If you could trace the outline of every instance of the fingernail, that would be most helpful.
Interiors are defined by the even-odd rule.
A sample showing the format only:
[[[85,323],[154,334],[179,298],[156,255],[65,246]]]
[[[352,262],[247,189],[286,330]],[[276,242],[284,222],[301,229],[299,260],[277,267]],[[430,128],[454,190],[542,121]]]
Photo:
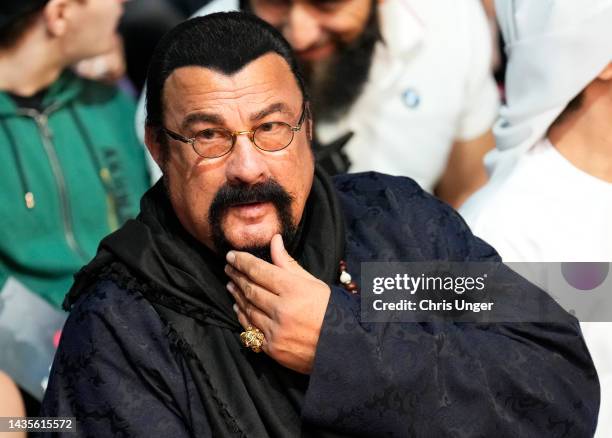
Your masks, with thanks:
[[[233,307],[234,312],[237,314],[239,311],[238,306],[237,304],[233,304],[232,309]]]
[[[235,290],[235,288],[233,282],[229,281],[231,282],[228,282],[226,286],[227,288],[230,292],[234,292]]]
[[[225,265],[224,270],[225,273],[229,275],[230,274],[232,269],[230,265]]]
[[[231,264],[232,264],[235,262],[236,256],[234,252],[232,251],[231,251],[227,253],[226,258],[227,262]]]

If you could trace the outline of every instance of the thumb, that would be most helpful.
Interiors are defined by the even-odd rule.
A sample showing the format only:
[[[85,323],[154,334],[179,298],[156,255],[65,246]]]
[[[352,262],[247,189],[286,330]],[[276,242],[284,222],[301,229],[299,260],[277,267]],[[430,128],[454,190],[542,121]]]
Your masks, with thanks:
[[[270,249],[272,261],[274,265],[307,279],[311,279],[315,278],[311,274],[301,267],[299,263],[288,253],[284,246],[283,240],[281,234],[275,234],[271,240]]]
[[[281,234],[275,234],[272,238],[270,245],[271,256],[273,264],[279,267],[287,269],[291,269],[292,265],[296,265],[297,263],[290,255],[285,248],[283,240]]]

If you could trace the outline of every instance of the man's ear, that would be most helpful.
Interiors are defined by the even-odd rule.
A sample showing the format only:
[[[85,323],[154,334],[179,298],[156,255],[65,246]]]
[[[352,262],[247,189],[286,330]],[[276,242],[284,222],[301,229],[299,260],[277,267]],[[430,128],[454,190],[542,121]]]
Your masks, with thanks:
[[[151,155],[153,159],[160,168],[163,169],[163,153],[162,148],[164,147],[160,144],[159,133],[159,128],[146,125],[145,128],[145,144]]]
[[[606,81],[611,80],[612,80],[612,60],[602,71],[598,76],[598,79]]]
[[[58,37],[65,35],[68,29],[71,5],[71,0],[50,0],[45,7],[43,11],[43,15],[47,28],[48,33],[53,36]]]

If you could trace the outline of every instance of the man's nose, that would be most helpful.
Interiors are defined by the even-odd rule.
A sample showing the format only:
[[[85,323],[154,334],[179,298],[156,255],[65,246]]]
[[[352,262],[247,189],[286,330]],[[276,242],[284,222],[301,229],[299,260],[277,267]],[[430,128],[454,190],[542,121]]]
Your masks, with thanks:
[[[226,172],[227,180],[231,183],[238,183],[253,184],[262,182],[269,178],[267,162],[263,152],[252,143],[250,135],[246,134],[237,136],[232,150],[229,155],[227,163]]]
[[[282,29],[283,36],[286,38],[294,50],[298,51],[307,49],[319,41],[322,33],[322,29],[319,22],[311,5],[300,3],[296,3],[291,8],[286,21]]]

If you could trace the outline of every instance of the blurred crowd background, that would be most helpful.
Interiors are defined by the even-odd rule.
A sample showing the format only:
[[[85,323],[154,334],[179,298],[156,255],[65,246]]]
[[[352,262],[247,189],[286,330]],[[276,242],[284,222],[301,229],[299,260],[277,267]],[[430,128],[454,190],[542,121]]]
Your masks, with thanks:
[[[51,0],[4,1],[0,9],[0,247],[0,416],[36,415],[66,314],[60,306],[74,275],[94,254],[100,239],[137,214],[140,196],[162,175],[142,144],[145,119],[143,97],[149,60],[163,34],[190,16],[235,9],[248,10],[274,25],[294,47],[306,77],[316,124],[313,146],[319,163],[331,174],[371,170],[414,178],[425,190],[460,210],[475,233],[493,245],[507,262],[612,262],[612,30],[612,2],[608,0],[571,1],[441,0]],[[612,323],[587,323],[582,327],[601,379],[603,412],[612,413],[610,398],[612,351],[606,340]],[[598,436],[612,436],[611,420],[601,415]]]

